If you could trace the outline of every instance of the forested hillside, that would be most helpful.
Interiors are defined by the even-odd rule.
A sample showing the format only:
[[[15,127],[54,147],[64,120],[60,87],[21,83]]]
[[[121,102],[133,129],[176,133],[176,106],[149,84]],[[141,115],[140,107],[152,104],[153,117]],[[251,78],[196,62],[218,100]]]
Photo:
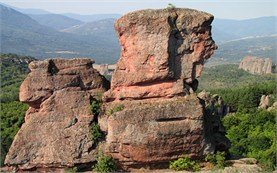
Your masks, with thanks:
[[[241,69],[238,69],[238,65],[236,64],[228,64],[224,65],[220,65],[216,66],[208,67],[205,66],[200,78],[198,79],[199,81],[199,85],[198,90],[204,90],[202,89],[209,90],[219,89],[232,88],[246,86],[250,85],[248,84],[263,83],[269,81],[275,81],[276,77],[276,74],[269,74],[265,75],[251,74]]]
[[[0,110],[1,128],[0,138],[1,142],[1,161],[0,165],[2,166],[6,155],[15,135],[21,126],[24,121],[24,116],[26,111],[28,107],[26,104],[20,102],[18,97],[19,93],[19,87],[22,82],[26,76],[28,72],[28,63],[36,59],[29,56],[20,56],[13,54],[1,54],[0,57],[1,62],[0,66],[1,72],[1,79],[0,77],[1,85],[0,104],[1,112]]]

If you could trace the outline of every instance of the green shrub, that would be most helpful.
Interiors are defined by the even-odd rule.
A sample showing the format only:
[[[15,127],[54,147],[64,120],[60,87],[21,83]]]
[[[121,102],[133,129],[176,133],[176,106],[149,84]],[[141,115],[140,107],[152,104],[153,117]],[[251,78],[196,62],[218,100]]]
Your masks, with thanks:
[[[116,166],[115,162],[112,157],[108,156],[104,156],[101,152],[99,155],[98,153],[98,156],[96,165],[93,166],[93,171],[104,173],[113,172],[117,171],[116,170]]]
[[[226,167],[226,153],[224,152],[216,152],[216,154],[209,154],[205,157],[205,161],[210,162],[216,167],[214,168],[220,169],[224,169],[222,168]]]
[[[102,131],[100,129],[99,125],[97,123],[93,122],[90,127],[90,131],[91,131],[92,138],[96,143],[100,141],[100,139],[104,137],[104,135]]]
[[[167,9],[175,9],[177,7],[171,3],[168,3]]]
[[[67,168],[65,169],[65,173],[75,173],[79,170],[78,169],[77,167],[72,167],[74,168]]]
[[[185,170],[190,171],[199,171],[200,169],[200,165],[194,161],[193,161],[188,157],[183,157],[185,158],[180,158],[177,160],[170,162],[169,168],[177,171]]]
[[[96,116],[98,116],[100,112],[101,108],[101,102],[99,100],[93,99],[92,99],[90,103],[90,109],[92,114]]]
[[[1,118],[0,124],[1,130],[0,135],[1,147],[0,145],[1,155],[1,159],[0,166],[3,166],[4,160],[7,153],[8,152],[14,138],[14,137],[24,122],[25,111],[26,112],[28,108],[28,105],[20,102],[14,101],[12,102],[4,103],[0,103],[0,120]]]
[[[249,157],[255,158],[264,169],[269,170],[274,170],[276,166],[275,167],[276,159],[276,143],[277,139],[276,134],[276,123],[275,119],[276,115],[276,111],[259,110],[249,113],[237,113],[233,116],[227,116],[223,118],[223,124],[227,132],[227,136],[230,140],[232,144],[230,149],[230,153],[236,156]]]
[[[117,105],[116,105],[111,109],[108,111],[108,115],[111,115],[124,109],[124,105],[120,104],[119,104]]]

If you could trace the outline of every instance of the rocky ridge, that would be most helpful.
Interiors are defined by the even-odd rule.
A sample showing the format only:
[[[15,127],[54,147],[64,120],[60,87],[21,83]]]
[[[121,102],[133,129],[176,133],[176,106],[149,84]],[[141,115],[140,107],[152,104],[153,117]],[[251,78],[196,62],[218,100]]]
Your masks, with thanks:
[[[253,74],[269,74],[273,73],[273,65],[272,61],[268,58],[264,59],[256,57],[249,56],[245,56],[247,57],[244,57],[239,66],[239,69],[242,69],[249,72]]]

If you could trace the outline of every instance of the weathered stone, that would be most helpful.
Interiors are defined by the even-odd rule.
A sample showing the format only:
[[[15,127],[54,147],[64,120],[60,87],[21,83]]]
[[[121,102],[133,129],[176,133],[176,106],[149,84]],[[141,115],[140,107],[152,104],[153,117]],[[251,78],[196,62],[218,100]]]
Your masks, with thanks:
[[[272,61],[268,58],[263,59],[261,58],[249,56],[245,56],[247,57],[244,57],[239,66],[239,69],[242,69],[249,72],[253,74],[269,74],[273,73],[273,65]]]
[[[69,60],[61,59],[51,59],[43,61],[33,61],[29,66],[31,71],[22,84],[20,88],[20,101],[27,103],[30,107],[25,116],[25,122],[17,134],[7,155],[4,163],[9,166],[15,166],[22,170],[29,169],[53,168],[72,167],[77,164],[89,164],[95,160],[96,156],[96,145],[92,138],[90,131],[90,124],[96,120],[90,109],[90,102],[93,97],[98,94],[105,91],[109,88],[109,82],[95,70],[92,67],[93,61],[89,59],[73,59]]]
[[[261,100],[260,98],[259,108],[263,109],[267,109],[269,107],[270,101],[270,96],[268,95],[262,95]]]
[[[116,112],[111,115],[105,114],[100,116],[99,120],[108,116],[106,129],[108,133],[106,140],[106,153],[111,154],[115,159],[119,160],[119,164],[125,169],[132,167],[140,167],[144,165],[149,165],[154,164],[157,166],[167,165],[168,161],[177,158],[186,154],[198,158],[202,156],[205,147],[204,130],[204,115],[202,106],[199,101],[195,96],[191,95],[191,96],[168,99],[159,99],[127,102],[129,101],[124,101],[117,103],[107,104],[105,110],[108,112],[117,106],[124,105],[123,110]]]
[[[123,170],[130,170],[134,168],[149,167],[167,167],[170,161],[186,155],[196,158],[203,158],[205,153],[212,153],[217,150],[226,150],[229,146],[228,139],[224,135],[224,130],[212,123],[219,123],[220,116],[210,116],[204,108],[205,104],[192,93],[197,89],[198,82],[195,78],[200,75],[204,61],[210,57],[216,48],[210,32],[213,15],[189,9],[165,9],[163,10],[144,10],[129,13],[116,21],[115,27],[117,31],[122,49],[121,55],[112,79],[111,89],[104,93],[104,103],[102,107],[102,112],[98,118],[100,128],[107,133],[104,152],[112,156]],[[218,97],[219,104],[224,105],[222,99]],[[223,113],[221,109],[217,111]]]
[[[184,95],[189,93],[188,86],[192,85],[196,79],[201,73],[204,61],[212,55],[216,47],[211,37],[211,23],[214,17],[207,13],[202,12],[190,9],[165,9],[161,10],[143,10],[129,13],[116,21],[115,26],[122,49],[121,55],[112,79],[111,90],[105,93],[105,97],[106,101],[129,99],[156,98],[161,97],[172,97],[176,95]]]

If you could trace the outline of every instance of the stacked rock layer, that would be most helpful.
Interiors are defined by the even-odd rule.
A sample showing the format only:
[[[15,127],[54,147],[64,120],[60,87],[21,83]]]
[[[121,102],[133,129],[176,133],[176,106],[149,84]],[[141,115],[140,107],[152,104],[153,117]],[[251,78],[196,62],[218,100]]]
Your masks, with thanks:
[[[85,164],[95,161],[96,151],[96,147],[90,132],[90,125],[95,119],[90,110],[90,100],[99,93],[106,91],[109,87],[109,82],[92,67],[93,61],[89,59],[74,59],[70,60],[58,59],[50,59],[43,61],[34,61],[29,64],[30,72],[20,87],[20,101],[28,104],[29,108],[25,117],[25,122],[17,134],[6,158],[5,163],[10,166],[16,166],[22,169],[29,169],[45,167],[71,167],[77,164]]]

